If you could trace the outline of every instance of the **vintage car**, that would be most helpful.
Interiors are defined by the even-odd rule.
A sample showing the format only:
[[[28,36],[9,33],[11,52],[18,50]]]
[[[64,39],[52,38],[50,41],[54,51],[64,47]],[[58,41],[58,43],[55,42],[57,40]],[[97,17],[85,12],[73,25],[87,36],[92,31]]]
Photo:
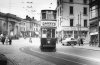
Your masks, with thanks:
[[[77,40],[74,38],[67,38],[64,40],[62,40],[62,45],[68,45],[66,46],[75,45],[77,44]]]

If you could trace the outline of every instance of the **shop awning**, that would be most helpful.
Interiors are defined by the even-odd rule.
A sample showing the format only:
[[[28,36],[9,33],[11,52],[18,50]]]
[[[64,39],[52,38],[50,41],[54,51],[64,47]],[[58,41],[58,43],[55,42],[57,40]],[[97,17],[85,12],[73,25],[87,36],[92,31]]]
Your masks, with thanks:
[[[95,33],[90,33],[90,35],[97,35],[99,33],[97,32],[93,32]]]

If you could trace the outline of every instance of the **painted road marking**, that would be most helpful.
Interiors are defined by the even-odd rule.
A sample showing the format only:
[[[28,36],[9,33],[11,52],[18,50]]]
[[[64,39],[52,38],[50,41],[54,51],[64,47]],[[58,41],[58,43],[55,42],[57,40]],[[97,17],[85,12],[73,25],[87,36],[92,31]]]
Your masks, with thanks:
[[[88,65],[86,64],[85,64],[74,61],[62,58],[56,57],[54,57],[60,59],[71,62],[83,65]],[[36,51],[31,48],[30,49],[31,51],[41,54],[49,56],[52,56],[41,52]]]

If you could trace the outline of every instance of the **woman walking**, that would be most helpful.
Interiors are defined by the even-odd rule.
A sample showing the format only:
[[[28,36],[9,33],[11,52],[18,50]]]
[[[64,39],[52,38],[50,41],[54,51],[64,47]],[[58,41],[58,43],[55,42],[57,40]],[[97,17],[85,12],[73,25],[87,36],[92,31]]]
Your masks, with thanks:
[[[5,43],[8,44],[9,42],[8,35],[5,39]]]

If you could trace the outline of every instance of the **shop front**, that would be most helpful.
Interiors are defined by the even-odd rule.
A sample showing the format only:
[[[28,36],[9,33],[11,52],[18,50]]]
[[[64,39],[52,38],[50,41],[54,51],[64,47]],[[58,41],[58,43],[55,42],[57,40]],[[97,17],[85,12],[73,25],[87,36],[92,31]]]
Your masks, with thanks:
[[[98,46],[99,45],[98,38],[98,32],[94,32],[96,33],[91,33],[90,36],[91,42],[90,40],[90,45],[93,46]]]
[[[90,45],[93,46],[99,46],[99,43],[98,38],[99,38],[98,35],[99,37],[98,28],[98,23],[91,23],[90,26]]]

